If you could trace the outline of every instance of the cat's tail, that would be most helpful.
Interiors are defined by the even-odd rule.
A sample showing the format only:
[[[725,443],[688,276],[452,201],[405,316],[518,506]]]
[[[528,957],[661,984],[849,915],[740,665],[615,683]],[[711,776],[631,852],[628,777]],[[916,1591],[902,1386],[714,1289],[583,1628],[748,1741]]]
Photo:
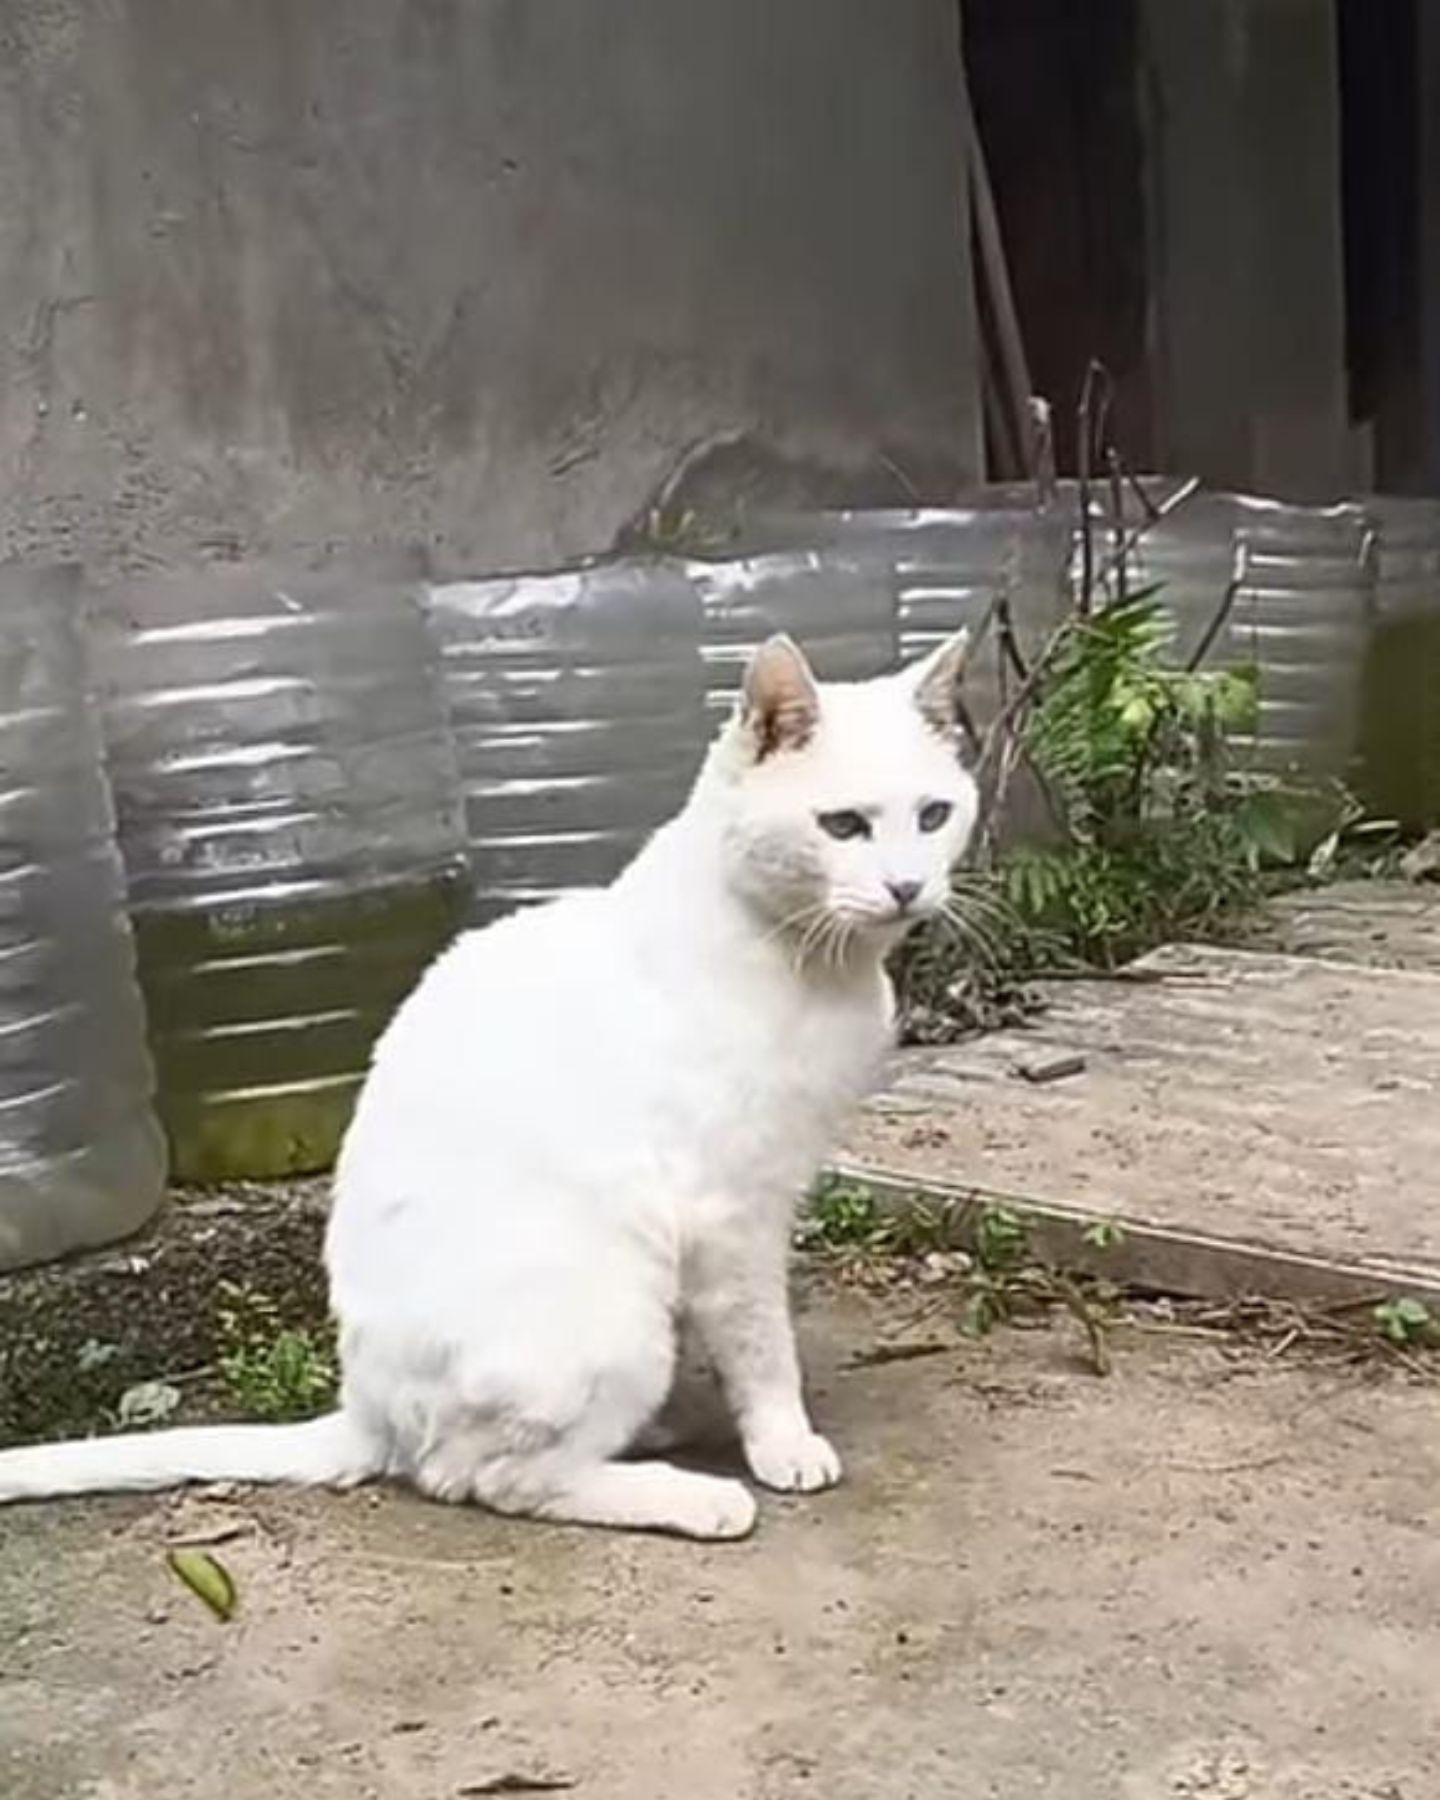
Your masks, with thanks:
[[[0,1504],[88,1493],[156,1490],[214,1481],[350,1486],[382,1473],[385,1461],[378,1447],[343,1410],[304,1423],[281,1425],[221,1425],[87,1439],[0,1452]]]

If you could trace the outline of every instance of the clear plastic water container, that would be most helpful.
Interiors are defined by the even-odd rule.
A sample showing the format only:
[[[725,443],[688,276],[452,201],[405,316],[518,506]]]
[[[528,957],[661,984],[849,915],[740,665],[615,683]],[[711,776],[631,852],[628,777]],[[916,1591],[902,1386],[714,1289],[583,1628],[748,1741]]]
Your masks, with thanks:
[[[444,583],[431,588],[429,602],[442,649],[446,694],[461,767],[477,923],[575,889],[603,885],[614,877],[654,829],[680,810],[695,777],[707,735],[700,601],[681,565],[662,558],[621,557],[550,572]]]
[[[1197,495],[1145,533],[1136,552],[1133,581],[1161,583],[1159,599],[1174,621],[1176,659],[1188,660],[1209,640],[1206,667],[1250,665],[1259,673],[1259,711],[1253,734],[1240,740],[1240,751],[1251,767],[1276,773],[1341,776],[1351,768],[1358,739],[1361,677],[1376,591],[1372,531],[1362,510],[1354,505],[1300,506],[1244,495],[1205,492]]]
[[[1259,711],[1254,731],[1238,740],[1237,749],[1248,767],[1271,772],[1339,777],[1353,765],[1359,726],[1360,678],[1375,600],[1374,531],[1361,506],[1349,503],[1320,507],[1202,489],[1177,503],[1161,518],[1151,520],[1135,488],[1142,487],[1153,509],[1171,503],[1182,485],[1178,478],[1146,474],[1123,486],[1118,521],[1109,483],[1096,481],[1091,488],[1092,555],[1103,593],[1116,596],[1117,531],[1129,544],[1124,569],[1130,592],[1157,585],[1156,603],[1173,628],[1170,659],[1182,665],[1203,648],[1206,668],[1253,666],[1259,677]],[[1079,485],[1070,479],[1057,484],[1044,509],[1070,529],[1072,586],[1081,582]],[[1020,499],[1026,490],[1014,483],[1003,491]]]
[[[753,550],[747,545],[742,554],[692,560],[685,566],[702,604],[701,651],[704,660],[711,731],[733,708],[752,651],[771,634],[784,631],[800,643],[820,680],[861,681],[896,667],[898,638],[893,586],[883,560],[862,546],[809,543]]]
[[[1362,502],[1376,531],[1378,548],[1376,601],[1372,629],[1363,664],[1359,757],[1354,783],[1374,816],[1394,819],[1412,831],[1428,830],[1440,822],[1440,500],[1376,495]]]
[[[425,623],[420,565],[402,555],[227,566],[127,585],[106,595],[94,616],[107,742],[164,1124],[175,1174],[190,1180],[276,1176],[324,1169],[334,1160],[377,1034],[462,918],[464,903],[463,818],[453,744],[445,720],[436,648]]]
[[[0,1271],[123,1237],[146,1222],[161,1200],[165,1174],[164,1144],[151,1107],[152,1079],[98,726],[85,692],[78,622],[78,576],[67,569],[39,571],[0,565]]]
[[[992,614],[999,598],[1007,600],[1018,649],[1026,663],[1048,640],[1064,612],[1071,524],[1061,513],[1038,510],[1029,495],[1018,488],[995,486],[966,497],[963,506],[835,509],[766,514],[752,520],[748,529],[756,543],[816,549],[879,572],[893,607],[894,655],[908,663],[963,627],[971,629],[973,641],[963,689],[970,718],[981,732],[992,721],[1017,680],[1013,666],[1006,666]]]

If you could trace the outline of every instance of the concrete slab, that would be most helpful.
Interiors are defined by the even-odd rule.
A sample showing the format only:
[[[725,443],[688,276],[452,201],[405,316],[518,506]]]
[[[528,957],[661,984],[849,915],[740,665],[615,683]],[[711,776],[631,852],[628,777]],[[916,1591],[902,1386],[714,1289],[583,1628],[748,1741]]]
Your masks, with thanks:
[[[1267,918],[1258,935],[1258,943],[1289,953],[1371,966],[1415,969],[1440,975],[1440,884],[1392,880],[1368,880],[1339,883],[1312,891],[1301,891],[1279,897],[1267,909]]]
[[[1124,1240],[1099,1259],[1117,1275],[1184,1293],[1268,1292],[1294,1297],[1356,1298],[1395,1291],[1440,1296],[1440,974],[1365,968],[1263,953],[1173,946],[1145,959],[1125,979],[1052,984],[1052,1008],[1027,1029],[996,1033],[971,1043],[902,1054],[889,1085],[858,1119],[834,1165],[897,1197],[920,1190],[964,1204],[1002,1200],[1028,1210],[1069,1260],[1085,1259],[1084,1233],[1099,1220],[1120,1222]],[[1081,1058],[1080,1072],[1052,1081],[1025,1080],[1019,1067],[1037,1058]]]
[[[711,1548],[503,1522],[393,1494],[74,1503],[0,1515],[0,1794],[23,1800],[447,1800],[514,1780],[568,1782],[579,1800],[1232,1800],[1430,1800],[1440,1787],[1440,1535],[1433,1389],[1179,1340],[1121,1336],[1110,1381],[1077,1374],[1068,1332],[1015,1332],[919,1361],[856,1367],[856,1357],[896,1328],[896,1302],[825,1296],[805,1319],[819,1414],[848,1457],[849,1483],[830,1496],[767,1506],[750,1543]],[[234,1534],[216,1547],[241,1588],[237,1621],[219,1626],[165,1570],[166,1538],[195,1530]]]

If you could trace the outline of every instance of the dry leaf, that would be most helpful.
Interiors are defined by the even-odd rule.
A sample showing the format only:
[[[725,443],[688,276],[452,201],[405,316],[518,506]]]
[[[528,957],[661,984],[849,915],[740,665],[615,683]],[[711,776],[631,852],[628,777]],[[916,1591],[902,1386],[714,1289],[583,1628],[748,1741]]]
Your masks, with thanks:
[[[217,1558],[202,1549],[178,1547],[168,1551],[167,1560],[172,1571],[207,1607],[218,1620],[226,1623],[233,1617],[238,1601],[237,1589],[229,1572]]]
[[[572,1790],[579,1784],[567,1775],[527,1775],[516,1773],[508,1773],[479,1782],[462,1785],[456,1792],[463,1797],[546,1793]]]
[[[180,1391],[173,1386],[160,1381],[147,1381],[128,1388],[121,1397],[117,1411],[119,1423],[123,1426],[141,1428],[162,1422],[175,1412],[181,1401]]]

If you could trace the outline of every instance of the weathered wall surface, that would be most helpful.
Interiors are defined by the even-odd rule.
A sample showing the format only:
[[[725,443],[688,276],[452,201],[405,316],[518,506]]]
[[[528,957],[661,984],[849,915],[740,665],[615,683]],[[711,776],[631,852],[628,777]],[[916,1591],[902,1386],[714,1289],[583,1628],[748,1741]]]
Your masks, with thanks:
[[[1327,500],[1345,491],[1356,477],[1347,427],[1337,48],[1332,0],[1141,0],[1144,89],[1149,116],[1154,353],[1159,466],[1189,470],[1217,483],[1306,500]]]
[[[0,0],[0,532],[9,551],[81,554],[100,572],[239,549],[410,532],[430,540],[444,567],[505,567],[605,547],[696,444],[717,443],[725,478],[767,467],[817,494],[874,499],[938,494],[978,473],[979,427],[956,85],[957,29],[953,0],[151,0]]]

